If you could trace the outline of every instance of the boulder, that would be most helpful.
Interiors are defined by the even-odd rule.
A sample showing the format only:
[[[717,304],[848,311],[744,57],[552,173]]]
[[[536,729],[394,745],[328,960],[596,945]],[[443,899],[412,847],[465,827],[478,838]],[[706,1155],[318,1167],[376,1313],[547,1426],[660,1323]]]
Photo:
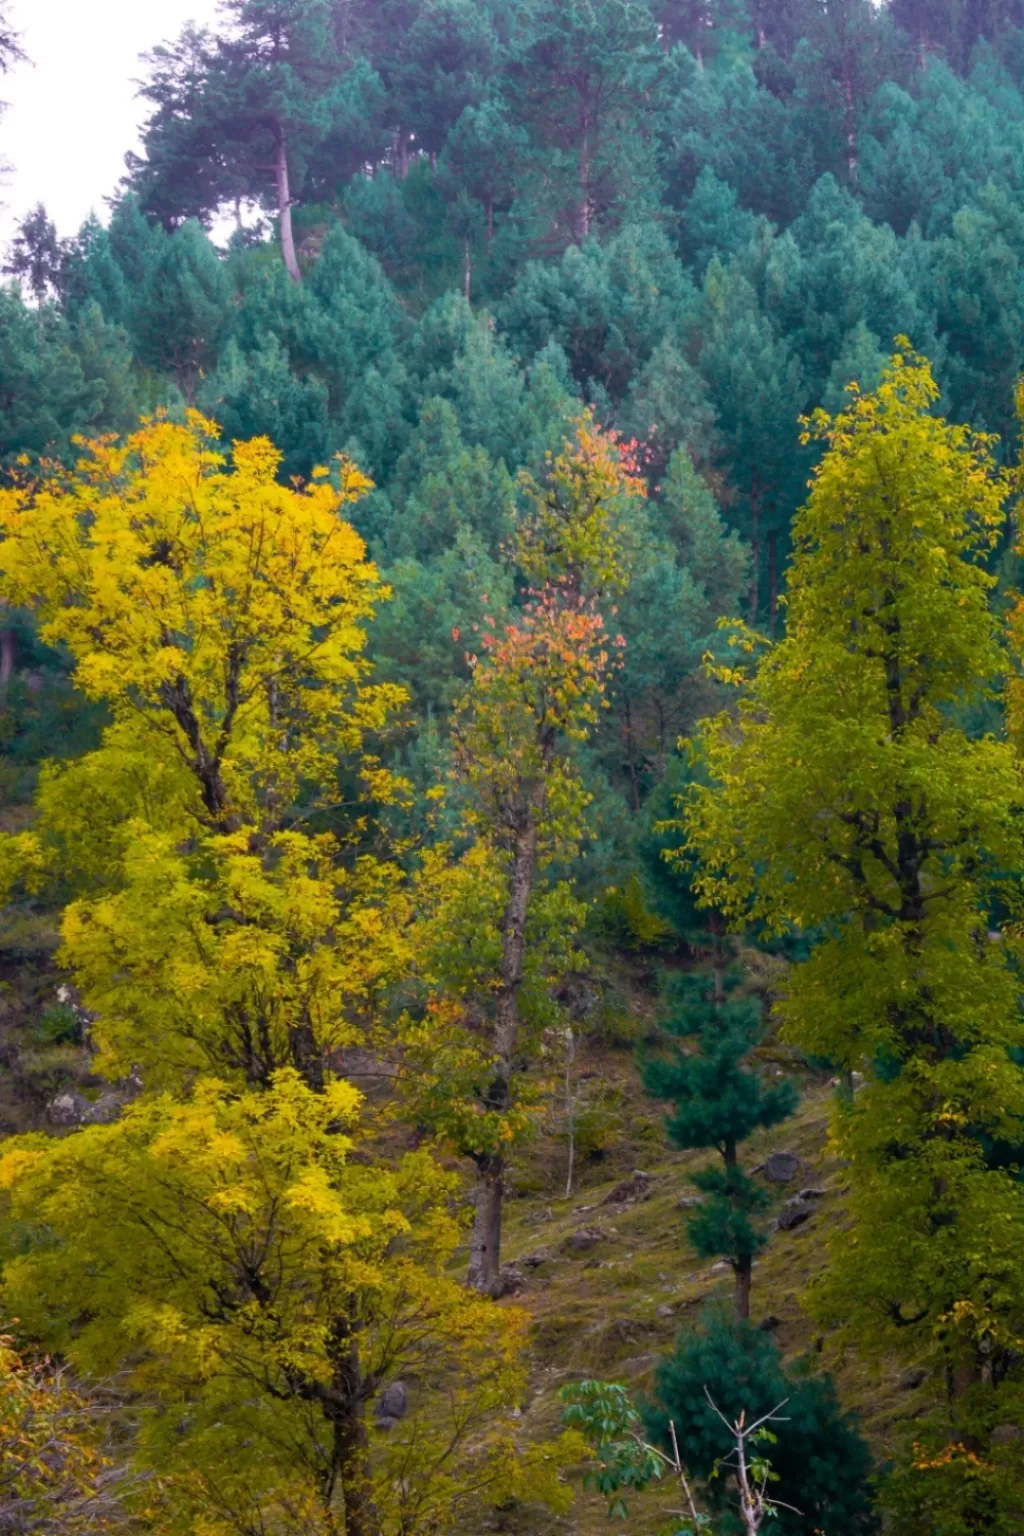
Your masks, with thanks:
[[[681,1197],[678,1202],[678,1209],[685,1211],[693,1210],[703,1205],[703,1200],[701,1196],[695,1195],[687,1195]]]
[[[88,1104],[81,1123],[88,1124],[106,1125],[114,1122],[120,1117],[125,1101],[122,1095],[114,1092],[105,1092],[94,1103]]]
[[[375,1416],[378,1427],[385,1430],[393,1429],[405,1416],[408,1410],[408,1389],[403,1381],[393,1381],[383,1389],[377,1400]]]
[[[497,1283],[491,1293],[495,1299],[507,1296],[520,1294],[526,1287],[527,1281],[522,1269],[516,1263],[506,1263],[501,1268]]]
[[[74,1090],[65,1090],[55,1096],[46,1106],[46,1117],[52,1125],[63,1127],[81,1126],[92,1107],[84,1096]]]
[[[815,1208],[814,1202],[797,1195],[786,1201],[779,1212],[777,1219],[778,1230],[789,1231],[803,1224],[814,1214]]]
[[[762,1168],[765,1179],[772,1183],[784,1184],[792,1182],[799,1174],[802,1166],[801,1161],[793,1152],[778,1151],[769,1154]]]
[[[646,1200],[650,1193],[650,1176],[644,1171],[636,1170],[629,1178],[619,1183],[602,1201],[601,1205],[624,1205]]]
[[[606,1240],[607,1235],[603,1228],[592,1226],[585,1226],[572,1233],[567,1239],[565,1245],[570,1251],[578,1253],[588,1252],[598,1244]]]

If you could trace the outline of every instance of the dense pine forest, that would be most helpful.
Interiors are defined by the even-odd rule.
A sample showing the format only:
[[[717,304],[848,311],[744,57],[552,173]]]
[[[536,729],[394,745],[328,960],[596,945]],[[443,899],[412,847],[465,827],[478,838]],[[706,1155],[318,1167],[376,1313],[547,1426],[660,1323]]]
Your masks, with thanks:
[[[102,215],[61,236],[42,202],[16,224],[0,300],[0,1533],[167,1536],[1021,1536],[1024,1526],[1024,608],[1019,504],[1024,470],[1024,3],[1001,0],[223,0],[217,25],[156,44],[139,66],[142,143]],[[0,4],[0,73],[21,55]]]

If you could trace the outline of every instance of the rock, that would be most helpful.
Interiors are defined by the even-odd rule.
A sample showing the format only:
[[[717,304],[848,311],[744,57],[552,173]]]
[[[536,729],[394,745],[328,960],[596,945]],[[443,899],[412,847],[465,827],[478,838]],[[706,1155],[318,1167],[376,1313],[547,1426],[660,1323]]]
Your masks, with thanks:
[[[788,1231],[793,1229],[807,1221],[814,1213],[815,1208],[812,1202],[804,1199],[801,1195],[797,1195],[786,1201],[779,1212],[777,1219],[779,1230]]]
[[[46,1106],[46,1116],[50,1123],[56,1126],[70,1127],[82,1125],[92,1106],[84,1096],[75,1091],[67,1090],[55,1096]]]
[[[796,1155],[790,1152],[781,1151],[769,1154],[763,1166],[764,1177],[771,1183],[788,1183],[797,1177],[801,1169],[801,1161]]]
[[[757,1325],[759,1330],[768,1333],[776,1331],[781,1324],[781,1320],[773,1314],[769,1314]]]
[[[656,1316],[660,1318],[670,1318],[674,1316],[674,1308],[666,1304],[661,1304],[656,1309]]]
[[[727,1261],[718,1261],[712,1267],[710,1271],[712,1275],[718,1275],[726,1273],[730,1271],[732,1267]]]
[[[929,1378],[930,1372],[926,1367],[911,1367],[902,1371],[897,1380],[897,1388],[901,1391],[912,1391],[921,1386]]]
[[[95,1102],[88,1104],[81,1123],[86,1124],[105,1125],[114,1123],[120,1116],[124,1105],[124,1098],[116,1092],[105,1092]]]
[[[695,1209],[699,1207],[703,1204],[703,1200],[701,1196],[693,1195],[687,1195],[680,1198],[678,1202],[678,1208],[685,1211]]]
[[[514,1263],[506,1263],[501,1268],[497,1282],[492,1293],[495,1299],[507,1296],[520,1294],[526,1287],[526,1277],[520,1267]]]
[[[827,1189],[820,1187],[808,1187],[799,1191],[799,1199],[812,1200],[823,1198],[827,1195]]]
[[[405,1416],[408,1410],[408,1389],[403,1381],[395,1381],[386,1386],[378,1397],[375,1416],[378,1427],[385,1430],[393,1429]]]
[[[523,1258],[521,1262],[524,1268],[532,1270],[537,1268],[550,1261],[551,1255],[549,1251],[541,1249]]]
[[[995,1426],[992,1431],[990,1438],[993,1444],[1000,1445],[1005,1445],[1018,1442],[1024,1435],[1024,1431],[1020,1426],[1010,1423],[1005,1423]]]
[[[567,1239],[565,1246],[572,1251],[579,1253],[587,1252],[601,1242],[605,1241],[607,1235],[604,1229],[594,1226],[585,1226],[572,1233]]]
[[[647,1199],[650,1193],[650,1176],[645,1172],[637,1169],[630,1177],[619,1184],[602,1200],[601,1205],[620,1205],[638,1202]]]

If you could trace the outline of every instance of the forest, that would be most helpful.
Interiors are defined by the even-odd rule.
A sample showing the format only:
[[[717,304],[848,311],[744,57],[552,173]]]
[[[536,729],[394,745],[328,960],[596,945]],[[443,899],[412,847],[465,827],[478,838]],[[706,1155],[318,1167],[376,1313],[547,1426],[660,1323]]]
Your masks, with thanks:
[[[68,238],[41,203],[18,221],[0,283],[0,1533],[8,1536],[1023,1536],[1024,1513],[1024,0],[221,0],[216,24],[158,42],[139,64],[141,140],[106,208]],[[0,3],[0,75],[23,47]]]

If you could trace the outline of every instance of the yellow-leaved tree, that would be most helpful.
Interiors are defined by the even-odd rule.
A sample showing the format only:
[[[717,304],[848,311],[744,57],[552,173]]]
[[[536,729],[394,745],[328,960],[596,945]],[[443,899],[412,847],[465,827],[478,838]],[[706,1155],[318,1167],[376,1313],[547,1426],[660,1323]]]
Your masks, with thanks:
[[[291,1067],[262,1089],[240,1093],[207,1078],[185,1103],[164,1094],[136,1102],[114,1125],[91,1127],[68,1138],[26,1137],[6,1144],[0,1174],[26,1250],[5,1265],[5,1298],[22,1323],[89,1373],[118,1374],[142,1407],[130,1504],[155,1533],[308,1532],[322,1536],[458,1530],[468,1504],[500,1503],[515,1495],[565,1502],[557,1474],[573,1446],[521,1446],[514,1411],[526,1386],[519,1358],[524,1317],[469,1292],[444,1273],[462,1229],[452,1214],[454,1183],[425,1152],[412,1152],[385,1167],[361,1146],[359,1092],[341,1080],[314,1094]]]
[[[333,1053],[362,1035],[378,992],[402,963],[405,904],[398,865],[379,834],[376,810],[403,790],[367,750],[367,735],[384,727],[403,699],[401,690],[369,681],[363,627],[384,591],[342,509],[369,486],[349,464],[341,463],[336,487],[325,469],[301,490],[277,484],[278,454],[266,440],[234,445],[230,465],[216,447],[214,425],[191,412],[186,425],[153,421],[122,443],[90,442],[77,469],[36,486],[0,491],[0,592],[38,615],[42,639],[71,650],[76,686],[108,706],[112,720],[97,751],[69,765],[44,770],[32,831],[0,844],[7,877],[40,882],[51,872],[81,891],[64,915],[62,956],[95,1014],[100,1070],[117,1077],[139,1064],[148,1083],[178,1083],[199,1069],[228,1073],[255,1085],[290,1063],[315,1087]]]
[[[518,1493],[563,1500],[558,1473],[572,1446],[525,1447],[519,1433],[521,1317],[461,1288],[445,1274],[460,1234],[453,1184],[426,1152],[387,1156],[381,1105],[372,1114],[342,1072],[344,1047],[373,1036],[381,998],[408,960],[409,890],[377,813],[405,792],[368,749],[402,701],[401,690],[373,685],[363,653],[364,625],[384,591],[342,509],[369,484],[345,463],[302,489],[278,484],[278,454],[267,441],[234,445],[230,460],[216,450],[213,425],[192,414],[183,426],[157,419],[125,441],[89,443],[75,472],[0,495],[0,594],[38,613],[43,638],[71,650],[77,684],[111,712],[101,747],[76,763],[44,772],[34,826],[1,845],[8,880],[66,882],[77,893],[64,914],[62,957],[93,1013],[100,1068],[112,1076],[139,1065],[146,1090],[115,1124],[8,1142],[0,1175],[20,1245],[4,1271],[5,1302],[35,1336],[85,1370],[119,1373],[142,1417],[134,1455],[140,1517],[156,1532],[371,1536],[452,1530],[469,1502],[501,1502]]]

